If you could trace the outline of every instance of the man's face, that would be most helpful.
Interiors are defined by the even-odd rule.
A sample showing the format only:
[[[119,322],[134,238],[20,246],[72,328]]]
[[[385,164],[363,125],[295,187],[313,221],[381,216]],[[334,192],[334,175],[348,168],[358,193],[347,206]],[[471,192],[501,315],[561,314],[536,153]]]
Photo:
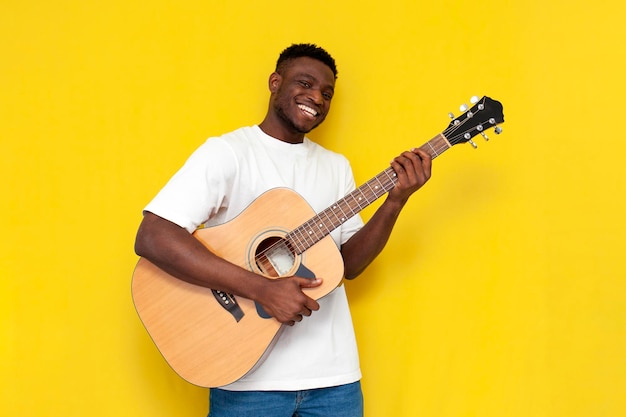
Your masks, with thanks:
[[[301,134],[306,134],[322,123],[329,111],[331,102],[334,92],[335,78],[331,69],[320,61],[306,57],[301,57],[288,62],[283,72],[270,80],[273,96],[272,107],[276,114],[288,129]]]

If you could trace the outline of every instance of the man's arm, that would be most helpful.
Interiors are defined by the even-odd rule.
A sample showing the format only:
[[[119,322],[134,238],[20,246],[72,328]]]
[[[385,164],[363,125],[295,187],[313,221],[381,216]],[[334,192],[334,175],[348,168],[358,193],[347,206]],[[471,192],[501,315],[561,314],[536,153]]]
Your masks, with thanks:
[[[344,261],[346,279],[352,279],[359,275],[376,257],[382,250],[386,244],[393,228],[400,213],[410,196],[427,182],[431,175],[431,156],[418,148],[413,150],[405,152],[394,159],[390,164],[396,173],[398,181],[394,188],[390,191],[385,201],[366,224],[342,246],[341,251]]]
[[[322,281],[296,277],[269,279],[246,270],[219,257],[212,253],[185,229],[150,212],[146,212],[138,231],[135,244],[135,252],[153,263],[166,272],[186,282],[238,295],[259,302],[268,314],[276,318],[279,322],[292,325],[296,321],[302,320],[302,316],[309,316],[313,310],[319,310],[319,304],[302,292],[301,288],[318,286]]]

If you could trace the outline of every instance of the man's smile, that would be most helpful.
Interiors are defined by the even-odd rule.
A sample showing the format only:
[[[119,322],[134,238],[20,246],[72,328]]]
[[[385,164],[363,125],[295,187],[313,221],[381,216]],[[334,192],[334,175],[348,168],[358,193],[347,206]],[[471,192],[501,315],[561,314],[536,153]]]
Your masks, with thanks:
[[[317,111],[312,108],[302,104],[298,104],[298,108],[299,108],[307,115],[311,118],[313,118],[317,117],[319,113]]]

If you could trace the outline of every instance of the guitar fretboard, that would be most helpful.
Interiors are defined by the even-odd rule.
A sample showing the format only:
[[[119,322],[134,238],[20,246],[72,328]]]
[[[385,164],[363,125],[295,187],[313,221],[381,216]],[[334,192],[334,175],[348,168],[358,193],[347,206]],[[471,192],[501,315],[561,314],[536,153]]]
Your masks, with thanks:
[[[292,250],[297,254],[302,253],[329,234],[338,227],[393,188],[398,180],[393,168],[389,167],[341,199],[306,222],[289,233],[285,238]],[[430,154],[433,159],[452,146],[443,134],[439,134],[419,148]]]

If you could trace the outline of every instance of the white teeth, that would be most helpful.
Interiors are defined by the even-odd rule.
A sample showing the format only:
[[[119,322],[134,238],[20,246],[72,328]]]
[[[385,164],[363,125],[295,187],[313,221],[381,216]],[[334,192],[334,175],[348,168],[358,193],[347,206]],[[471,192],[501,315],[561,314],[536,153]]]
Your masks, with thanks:
[[[301,104],[297,106],[302,110],[312,115],[313,116],[317,116],[318,113],[313,109],[307,106]]]

